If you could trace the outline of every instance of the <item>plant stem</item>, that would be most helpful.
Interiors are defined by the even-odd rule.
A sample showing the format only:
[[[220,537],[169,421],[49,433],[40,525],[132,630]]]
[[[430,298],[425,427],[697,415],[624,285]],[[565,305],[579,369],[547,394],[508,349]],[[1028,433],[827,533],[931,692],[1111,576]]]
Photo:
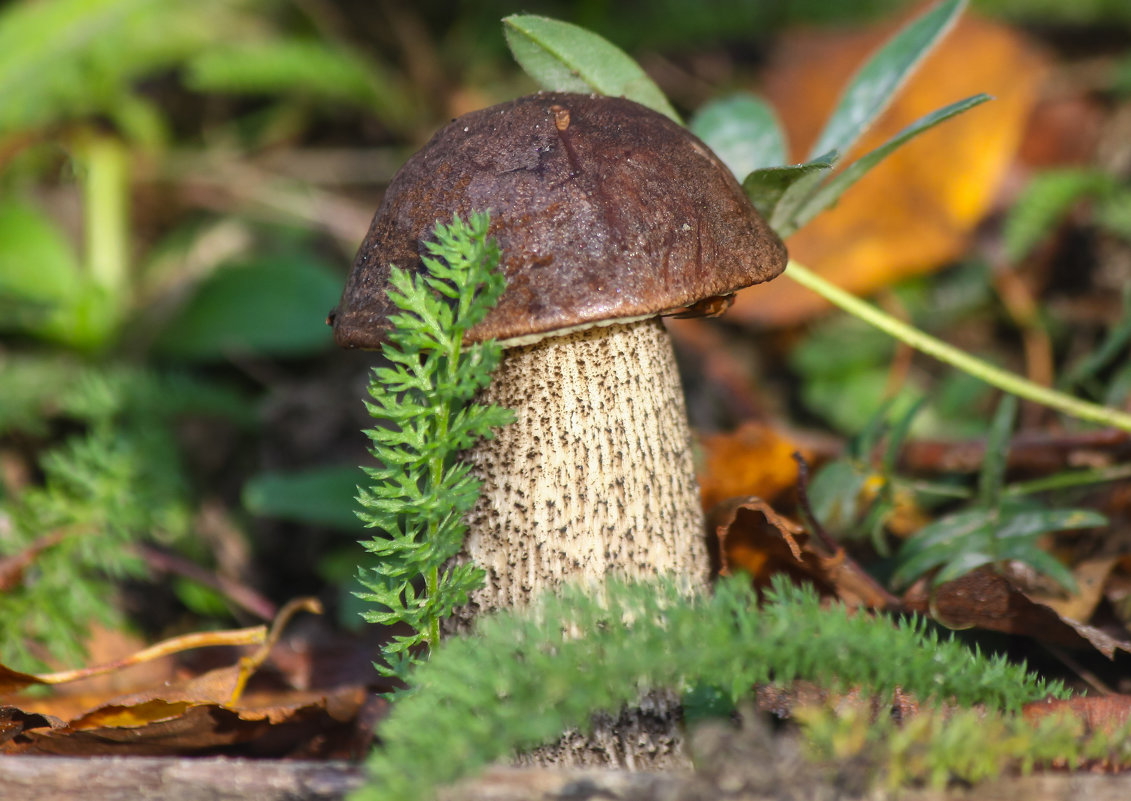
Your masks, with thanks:
[[[114,137],[96,136],[86,141],[82,154],[85,171],[83,186],[83,202],[87,268],[94,283],[106,289],[119,307],[123,304],[128,286],[128,192],[129,178],[128,154],[124,145]]]
[[[834,305],[906,344],[1010,394],[1055,409],[1075,418],[1131,432],[1131,414],[1085,401],[1035,383],[1016,374],[985,362],[883,312],[874,306],[837,287],[798,263],[790,261],[785,274],[801,285],[813,291]]]
[[[437,646],[440,640],[440,619],[439,615],[432,615],[428,621],[427,646],[430,652]],[[426,596],[430,599],[434,598],[438,592],[439,584],[439,566],[434,566],[429,569],[425,576]]]

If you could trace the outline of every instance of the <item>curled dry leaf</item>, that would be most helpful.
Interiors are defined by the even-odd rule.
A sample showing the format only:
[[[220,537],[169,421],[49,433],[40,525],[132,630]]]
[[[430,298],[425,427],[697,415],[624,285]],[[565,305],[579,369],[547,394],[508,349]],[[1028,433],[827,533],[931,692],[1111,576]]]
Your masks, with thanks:
[[[944,583],[928,594],[922,582],[912,587],[903,599],[908,608],[930,614],[935,620],[952,629],[978,628],[1032,637],[1041,641],[1072,648],[1092,647],[1111,660],[1118,649],[1131,653],[1131,643],[1117,639],[1096,628],[1060,615],[1052,608],[1031,598],[1004,575],[989,568],[980,568],[957,579]]]
[[[897,150],[848,191],[838,206],[823,213],[787,241],[791,257],[852,293],[867,294],[906,277],[931,271],[962,253],[977,224],[989,210],[1015,156],[1045,72],[1044,58],[1014,30],[967,14],[930,55],[873,128],[841,163],[847,163],[875,148],[916,119],[958,99],[984,91],[995,98]],[[837,99],[847,77],[891,31],[892,25],[856,33],[804,31],[785,37],[766,76],[765,95],[778,110],[798,159],[807,151]],[[785,280],[740,291],[729,318],[765,325],[789,325],[826,310],[825,302],[801,286]]]
[[[320,605],[314,599],[299,599],[288,604],[278,615],[269,633],[264,627],[234,631],[192,634],[168,640],[116,662],[63,673],[34,675],[20,673],[0,666],[0,691],[7,693],[33,685],[56,684],[114,670],[142,661],[197,647],[253,643],[260,647],[234,664],[213,670],[182,683],[113,698],[64,721],[51,715],[30,713],[13,706],[0,707],[0,752],[79,755],[97,753],[163,755],[193,753],[238,747],[250,753],[278,755],[297,753],[313,755],[306,744],[312,744],[319,754],[345,755],[355,737],[354,722],[369,693],[360,685],[345,686],[329,691],[279,692],[249,697],[242,695],[250,676],[262,665],[287,622],[298,611],[320,612]]]
[[[710,512],[709,530],[715,533],[714,547],[717,555],[717,568],[720,576],[742,571],[749,573],[757,587],[768,586],[772,575],[782,572],[799,583],[812,583],[822,595],[835,597],[849,606],[882,609],[898,605],[898,601],[889,594],[840,548],[831,553],[813,539],[799,524],[778,514],[761,499],[750,496],[725,501]]]
[[[1029,597],[1036,602],[1046,605],[1063,618],[1081,622],[1090,620],[1099,602],[1103,599],[1108,578],[1119,559],[1112,556],[1084,560],[1071,569],[1078,589],[1076,593],[1066,598],[1043,593],[1029,592]]]
[[[356,733],[352,721],[367,698],[364,688],[352,687],[319,693],[307,692],[272,698],[270,703],[244,704],[234,707],[213,703],[184,702],[155,697],[147,702],[139,699],[132,705],[108,705],[65,724],[45,716],[29,716],[18,733],[0,745],[0,753],[71,755],[111,754],[118,755],[164,755],[233,752],[263,756],[347,756]]]

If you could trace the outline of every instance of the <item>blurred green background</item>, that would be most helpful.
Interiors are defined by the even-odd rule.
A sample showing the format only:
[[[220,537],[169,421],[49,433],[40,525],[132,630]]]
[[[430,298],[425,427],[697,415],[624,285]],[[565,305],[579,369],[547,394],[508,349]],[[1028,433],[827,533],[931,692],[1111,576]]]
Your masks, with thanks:
[[[0,601],[0,659],[21,667],[52,657],[76,658],[88,620],[134,618],[159,627],[186,611],[218,619],[256,615],[209,584],[179,577],[157,588],[145,547],[176,554],[276,599],[347,585],[358,558],[352,496],[364,453],[362,391],[371,355],[337,353],[324,324],[385,185],[403,160],[449,118],[535,89],[506,52],[499,19],[516,11],[549,15],[590,27],[637,57],[684,112],[733,87],[757,88],[759,68],[782,30],[801,25],[841,28],[891,16],[908,5],[900,0],[662,0],[549,2],[310,0],[17,0],[0,7],[0,556],[36,552],[35,581],[16,581]],[[1125,0],[985,0],[974,7],[1063,44],[1129,35],[1131,7]],[[802,415],[808,424],[837,413],[819,406]],[[843,433],[874,412],[864,410],[837,425]],[[146,588],[141,594],[115,590],[121,578]],[[735,422],[700,418],[706,428]],[[960,272],[950,288],[966,292]]]

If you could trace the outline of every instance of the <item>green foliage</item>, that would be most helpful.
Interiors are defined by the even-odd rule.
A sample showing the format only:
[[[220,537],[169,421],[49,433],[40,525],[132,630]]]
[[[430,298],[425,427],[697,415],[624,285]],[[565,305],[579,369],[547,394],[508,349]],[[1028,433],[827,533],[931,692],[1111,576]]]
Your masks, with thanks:
[[[47,654],[74,664],[79,658],[92,621],[120,622],[114,603],[114,582],[126,577],[140,578],[145,572],[131,545],[150,539],[173,545],[188,533],[191,501],[171,423],[174,417],[187,412],[221,414],[238,419],[246,416],[242,400],[222,391],[178,377],[159,378],[147,372],[121,368],[81,368],[70,362],[10,358],[0,362],[0,383],[8,390],[0,399],[0,434],[18,429],[40,434],[48,418],[59,417],[80,430],[41,452],[37,465],[42,481],[0,488],[0,558],[32,556],[19,579],[0,596],[0,662],[18,669],[38,669]]]
[[[391,79],[378,67],[338,44],[318,40],[281,37],[257,42],[240,42],[227,47],[207,50],[193,59],[187,66],[186,83],[195,90],[205,92],[276,95],[290,92],[332,102],[342,102],[392,113],[404,100],[391,84]]]
[[[318,312],[333,307],[340,295],[340,278],[336,272],[307,253],[268,256],[242,264],[233,264],[216,271],[196,287],[192,296],[163,327],[154,345],[157,355],[192,361],[218,361],[232,356],[252,354],[298,357],[324,350],[332,344],[330,330]]]
[[[846,167],[821,186],[813,191],[791,214],[785,215],[778,208],[774,210],[785,230],[796,230],[826,209],[834,205],[851,186],[896,149],[919,135],[949,119],[989,100],[989,95],[981,94],[954,103],[937,110],[908,125],[884,143]],[[848,152],[846,150],[830,152]]]
[[[733,701],[751,696],[754,683],[812,680],[833,688],[862,687],[883,695],[899,687],[929,702],[983,703],[992,708],[1015,710],[1026,701],[1067,694],[1060,685],[1047,685],[1020,667],[970,651],[953,639],[941,639],[918,622],[890,623],[851,612],[838,605],[825,609],[815,592],[777,582],[761,609],[747,579],[739,577],[721,582],[713,595],[690,595],[671,581],[636,583],[612,580],[600,586],[570,587],[527,611],[513,611],[482,619],[474,636],[447,640],[414,673],[415,693],[401,698],[377,730],[384,743],[368,761],[372,780],[359,798],[423,801],[439,787],[515,751],[554,741],[566,728],[585,728],[593,711],[616,711],[650,689],[665,687],[683,690],[708,684]]]
[[[1057,385],[1062,388],[1080,388],[1095,397],[1102,397],[1109,405],[1121,405],[1131,393],[1131,362],[1126,357],[1131,341],[1131,286],[1124,286],[1120,318],[1108,330],[1101,341],[1080,359],[1068,365],[1057,380]],[[1108,379],[1100,374],[1107,369],[1114,373]]]
[[[1011,208],[1005,221],[1003,232],[1005,254],[1010,261],[1016,263],[1028,256],[1034,248],[1046,239],[1060,221],[1076,204],[1085,199],[1110,197],[1116,190],[1116,183],[1112,177],[1102,172],[1084,169],[1048,170],[1033,177]]]
[[[945,0],[938,3],[908,24],[880,48],[874,52],[849,82],[827,123],[810,150],[809,158],[813,159],[827,152],[847,153],[871,123],[888,105],[925,56],[953,25],[966,4],[961,0]]]
[[[30,331],[45,339],[66,342],[77,338],[73,329],[75,322],[82,316],[75,311],[81,300],[83,282],[80,267],[67,237],[54,222],[33,205],[15,200],[0,201],[0,328],[6,332]]]
[[[916,418],[916,433],[920,436],[969,437],[984,433],[985,421],[969,413],[989,397],[988,389],[959,372],[951,372],[928,384],[930,377],[915,368],[899,375],[892,374],[897,345],[891,336],[850,315],[835,315],[812,323],[804,340],[789,352],[789,366],[800,378],[800,396],[806,408],[835,430],[853,438],[869,425],[877,409],[889,404],[893,413],[900,414],[931,388],[932,404]],[[974,276],[953,271],[931,283],[929,291],[919,292],[912,283],[894,288],[900,307],[911,320],[926,330],[941,330],[968,321],[975,313],[985,313],[989,295],[984,271]],[[980,295],[973,302],[951,306],[957,294],[969,291],[965,277],[975,277]]]
[[[112,351],[141,305],[147,254],[138,245],[129,215],[135,158],[143,152],[149,174],[166,175],[166,144],[183,133],[183,121],[155,101],[153,86],[180,80],[190,88],[219,92],[251,92],[280,97],[271,116],[304,119],[314,100],[339,107],[349,103],[375,112],[389,127],[403,129],[414,106],[376,59],[367,59],[339,41],[290,34],[272,16],[279,0],[22,0],[4,6],[0,19],[0,168],[9,168],[0,190],[0,321],[5,333],[14,332],[92,353]],[[190,307],[196,316],[162,338],[164,352],[192,358],[214,358],[218,348],[262,346],[267,353],[305,354],[329,343],[319,314],[294,313],[295,283],[319,280],[291,259],[262,287],[251,293],[242,314],[216,315]],[[32,195],[24,186],[46,167],[74,180],[81,193],[81,243],[72,242],[49,217],[20,195]],[[305,298],[310,304],[334,298],[325,274],[317,290]],[[207,287],[215,307],[217,294],[232,296],[230,289]],[[139,254],[142,265],[130,265],[132,255]]]
[[[730,167],[749,171],[735,173],[753,203],[782,237],[788,236],[838,200],[849,187],[899,146],[941,123],[989,99],[985,94],[964,99],[923,117],[827,181],[839,159],[850,150],[942,36],[946,34],[965,6],[964,0],[942,0],[907,25],[869,58],[849,82],[805,163],[797,165],[763,163],[751,169],[750,147],[757,143],[768,146],[767,155],[785,160],[784,138],[771,112],[756,100],[743,96],[709,104],[691,121],[691,127],[711,148],[717,148]],[[517,61],[544,89],[559,91],[587,91],[627,97],[679,121],[678,116],[655,85],[631,58],[606,40],[577,26],[541,17],[514,15],[503,20],[508,42]]]
[[[831,152],[799,165],[767,167],[752,172],[742,179],[742,186],[754,206],[782,236],[791,232],[778,228],[788,221],[820,184],[831,172],[839,158],[839,153]]]
[[[1047,508],[1032,496],[1038,492],[1122,478],[1126,471],[1072,471],[1038,482],[1004,486],[1004,473],[1017,401],[1006,395],[991,425],[976,496],[960,484],[908,479],[898,474],[898,453],[923,402],[913,405],[888,427],[889,408],[884,407],[849,445],[846,455],[821,467],[808,490],[812,508],[820,524],[844,539],[869,537],[879,554],[888,555],[885,524],[902,497],[907,502],[914,498],[923,505],[963,502],[961,507],[920,528],[900,549],[891,582],[904,586],[935,569],[934,584],[953,579],[982,566],[1017,560],[1073,589],[1075,584],[1072,574],[1040,545],[1040,538],[1050,533],[1105,525],[1104,516],[1086,509]],[[884,441],[883,455],[877,464],[873,455]]]
[[[383,534],[362,544],[376,559],[372,568],[361,570],[360,580],[367,590],[361,597],[385,608],[364,615],[369,622],[407,624],[414,633],[396,636],[383,652],[390,666],[382,672],[404,679],[420,645],[434,646],[439,640],[439,623],[482,582],[482,570],[468,563],[441,567],[459,552],[466,529],[463,518],[478,498],[480,483],[456,456],[513,419],[511,411],[471,402],[476,393],[486,386],[501,357],[501,348],[492,341],[463,347],[464,334],[485,317],[505,289],[505,279],[497,268],[499,253],[494,240],[487,237],[489,217],[485,212],[435,226],[435,240],[425,243],[424,274],[414,276],[394,266],[391,272],[389,297],[401,312],[389,317],[393,326],[382,353],[392,366],[374,368],[366,407],[380,425],[366,431],[379,466],[364,468],[372,484],[359,490],[360,519]]]
[[[1075,581],[1070,571],[1038,544],[1040,538],[1054,532],[1105,525],[1107,521],[1103,515],[1084,509],[1044,509],[1033,500],[1010,499],[1003,495],[1003,485],[1009,441],[1016,412],[1016,399],[1007,395],[999,405],[986,442],[986,456],[980,475],[977,501],[973,506],[944,516],[925,526],[903,545],[898,556],[898,565],[891,579],[896,584],[908,584],[929,571],[939,568],[932,581],[937,584],[954,579],[979,567],[1017,560],[1052,578],[1071,591],[1075,591]]]
[[[256,475],[245,484],[242,492],[244,505],[252,514],[320,525],[326,525],[355,534],[361,527],[354,508],[357,486],[356,466],[337,466],[319,467],[285,473],[277,472],[264,472]]]
[[[808,491],[813,513],[820,524],[840,537],[850,539],[868,536],[879,554],[885,557],[888,553],[885,524],[895,507],[897,482],[896,469],[899,451],[910,430],[912,422],[924,403],[920,401],[913,404],[890,427],[887,422],[892,404],[885,404],[862,431],[850,441],[844,457],[826,463],[816,475]],[[880,464],[873,465],[873,454],[886,437],[886,443]]]
[[[1110,29],[1115,26],[1131,27],[1131,6],[1122,0],[1080,0],[1070,3],[1064,3],[1059,0],[977,0],[976,7],[981,12],[1002,17],[1022,25],[1029,24],[1066,29]]]
[[[0,15],[0,106],[0,135],[27,129],[40,128],[96,113],[127,123],[141,112],[151,119],[158,115],[135,90],[134,80],[172,66],[213,43],[217,38],[237,32],[237,12],[250,4],[245,0],[200,0],[192,3],[163,0],[47,0],[13,4]]]
[[[970,97],[926,115],[830,178],[834,165],[850,150],[932,48],[950,28],[965,4],[959,0],[949,0],[937,4],[903,29],[870,57],[847,85],[838,104],[815,143],[805,164],[784,166],[784,147],[782,160],[735,172],[754,205],[783,237],[797,230],[826,208],[832,206],[847,189],[898,147],[937,125],[989,99],[985,94]],[[713,148],[733,149],[732,140],[761,141],[774,135],[762,115],[751,115],[748,107],[733,103],[721,105],[709,104],[692,119],[691,127]],[[710,125],[701,120],[704,114],[710,116]]]

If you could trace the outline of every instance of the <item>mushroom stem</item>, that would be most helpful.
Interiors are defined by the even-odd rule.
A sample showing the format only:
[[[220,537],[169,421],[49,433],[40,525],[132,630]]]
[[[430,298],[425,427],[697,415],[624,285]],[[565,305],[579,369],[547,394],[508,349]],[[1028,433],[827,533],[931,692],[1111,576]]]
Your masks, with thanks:
[[[545,590],[566,581],[598,580],[613,572],[635,578],[673,572],[693,583],[706,582],[708,567],[703,518],[693,466],[683,393],[669,336],[657,317],[642,321],[590,328],[507,350],[494,379],[481,400],[515,409],[517,420],[474,449],[469,458],[483,485],[480,501],[472,513],[462,555],[487,571],[486,586],[475,594],[469,607],[457,611],[465,623],[481,611],[526,604]]]

